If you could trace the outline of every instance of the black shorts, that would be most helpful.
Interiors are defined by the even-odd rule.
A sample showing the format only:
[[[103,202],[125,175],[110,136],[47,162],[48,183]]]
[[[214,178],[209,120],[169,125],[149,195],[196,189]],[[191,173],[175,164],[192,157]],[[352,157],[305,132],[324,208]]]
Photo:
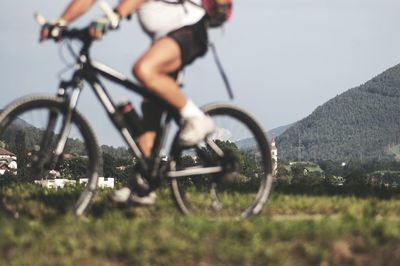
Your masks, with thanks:
[[[180,47],[182,64],[181,68],[192,63],[195,59],[202,56],[207,52],[208,44],[208,40],[207,29],[205,23],[205,19],[203,18],[198,22],[192,25],[185,26],[169,33],[167,36],[170,37],[176,41]]]

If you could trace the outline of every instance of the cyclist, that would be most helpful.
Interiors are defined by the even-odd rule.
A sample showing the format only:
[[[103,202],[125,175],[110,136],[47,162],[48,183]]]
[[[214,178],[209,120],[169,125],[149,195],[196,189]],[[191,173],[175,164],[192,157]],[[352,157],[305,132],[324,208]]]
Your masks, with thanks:
[[[182,120],[182,126],[179,141],[180,145],[189,146],[197,144],[214,131],[215,126],[210,117],[206,116],[195,104],[182,93],[176,80],[177,73],[185,66],[190,64],[197,58],[202,56],[206,53],[208,40],[205,22],[206,11],[201,7],[201,0],[184,1],[180,0],[120,0],[112,13],[113,19],[119,22],[136,11],[142,28],[152,39],[152,44],[134,65],[132,71],[136,78],[147,88],[156,93],[179,110]],[[145,132],[138,138],[138,142],[145,156],[150,156],[159,125],[162,108],[145,98],[142,103],[143,120]],[[97,0],[72,0],[59,18],[48,22],[42,27],[40,35],[41,40],[48,39],[52,31],[64,27],[84,13],[94,4]],[[117,202],[123,202],[129,199],[141,203],[153,203],[155,199],[153,192],[142,200],[130,188],[126,187],[112,193],[111,199]],[[110,21],[110,16],[95,18],[90,27],[90,33],[93,38],[100,39],[107,30],[119,27]]]

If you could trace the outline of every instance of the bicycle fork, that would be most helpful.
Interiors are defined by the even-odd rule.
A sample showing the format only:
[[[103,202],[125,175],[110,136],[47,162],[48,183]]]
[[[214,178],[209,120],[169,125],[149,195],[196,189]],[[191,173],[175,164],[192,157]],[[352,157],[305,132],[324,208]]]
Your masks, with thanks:
[[[57,157],[62,154],[63,151],[65,147],[68,137],[69,136],[72,124],[72,115],[73,111],[76,107],[78,102],[79,96],[81,92],[81,88],[80,86],[76,86],[72,91],[72,92],[66,102],[67,104],[65,105],[66,109],[65,111],[65,115],[63,118],[61,130],[59,136],[59,140],[57,141],[57,145],[55,150],[54,152]],[[58,94],[60,94],[60,89]]]
[[[62,116],[61,126],[59,132],[55,131],[59,115],[59,111],[55,110],[50,110],[46,128],[46,131],[43,136],[40,150],[36,159],[34,170],[38,175],[44,169],[49,170],[49,175],[56,175],[55,171],[51,171],[55,169],[60,156],[63,152],[72,126],[72,114],[74,109],[76,108],[81,90],[81,86],[76,86],[72,91],[70,95],[66,95],[64,87],[68,83],[62,82],[57,96],[65,99],[64,109],[61,110]],[[55,134],[57,138],[53,146],[53,140]]]

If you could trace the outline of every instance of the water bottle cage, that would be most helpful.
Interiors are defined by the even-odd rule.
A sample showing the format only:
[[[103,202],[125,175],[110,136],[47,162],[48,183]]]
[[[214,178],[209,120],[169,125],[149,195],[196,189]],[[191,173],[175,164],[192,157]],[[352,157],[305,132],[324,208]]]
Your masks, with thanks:
[[[129,102],[128,104],[124,104],[119,106],[118,108],[118,112],[120,116],[121,117],[116,117],[118,121],[118,119],[122,119],[121,123],[122,127],[126,127],[134,137],[136,137],[140,135],[144,132],[141,119],[133,107]]]
[[[128,126],[125,120],[124,114],[119,110],[116,110],[116,112],[112,114],[112,119],[115,123],[115,125],[119,128],[117,129],[128,128]]]

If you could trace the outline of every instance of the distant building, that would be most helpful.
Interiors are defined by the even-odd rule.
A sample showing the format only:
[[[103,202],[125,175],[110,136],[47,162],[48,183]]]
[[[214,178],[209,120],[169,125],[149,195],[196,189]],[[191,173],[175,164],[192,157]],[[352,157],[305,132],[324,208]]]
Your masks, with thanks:
[[[115,179],[111,177],[106,178],[104,177],[99,177],[98,182],[98,187],[101,188],[114,188],[115,183]],[[80,178],[79,180],[79,184],[86,184],[88,181],[88,179],[86,178]]]
[[[121,171],[125,171],[127,168],[127,166],[123,165],[119,166],[117,166],[114,168]]]
[[[79,181],[69,179],[57,178],[55,179],[35,180],[35,183],[47,188],[63,188],[67,185],[76,185],[77,183],[82,184],[87,184],[88,180],[87,178],[83,178],[79,179]],[[98,184],[99,188],[114,188],[114,184],[115,182],[114,178],[108,177],[110,178],[99,177]]]
[[[278,156],[278,152],[276,144],[276,142],[275,138],[272,138],[270,145],[271,151],[272,167],[272,171],[273,175],[276,175],[277,170]]]
[[[272,165],[272,174],[275,176],[277,172],[278,153],[277,149],[275,137],[274,139],[273,137],[269,145],[270,149]],[[256,158],[256,159],[260,159],[261,155],[261,152],[259,151],[255,154]]]
[[[16,172],[17,168],[17,159],[16,155],[9,151],[3,148],[0,148],[0,175],[2,175],[7,171],[11,171]]]
[[[43,187],[48,188],[64,188],[66,184],[67,185],[76,185],[76,181],[75,180],[63,179],[46,179],[44,180],[35,180],[34,183],[39,184]]]

